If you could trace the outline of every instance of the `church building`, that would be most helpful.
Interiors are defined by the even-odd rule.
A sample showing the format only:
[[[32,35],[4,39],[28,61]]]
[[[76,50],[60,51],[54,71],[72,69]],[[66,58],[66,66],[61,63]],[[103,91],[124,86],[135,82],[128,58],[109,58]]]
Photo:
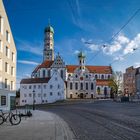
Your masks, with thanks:
[[[31,78],[23,79],[21,80],[20,85],[20,105],[31,104],[33,104],[33,102],[37,104],[47,103],[51,103],[60,100],[81,98],[110,98],[110,94],[109,79],[111,78],[112,74],[112,70],[111,66],[92,66],[86,65],[85,57],[86,59],[85,53],[81,52],[77,55],[79,63],[78,65],[65,65],[64,61],[59,53],[58,53],[55,58],[54,51],[54,30],[50,25],[44,29],[44,43],[43,58],[43,62],[37,66],[34,70],[31,75]]]

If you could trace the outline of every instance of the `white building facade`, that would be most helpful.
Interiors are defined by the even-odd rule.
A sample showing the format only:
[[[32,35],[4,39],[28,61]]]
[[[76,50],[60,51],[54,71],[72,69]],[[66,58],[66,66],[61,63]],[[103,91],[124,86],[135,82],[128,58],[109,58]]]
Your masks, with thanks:
[[[2,0],[0,0],[0,109],[5,110],[9,110],[13,108],[15,104],[16,88],[16,49],[10,26],[6,12],[3,4]]]
[[[51,103],[55,102],[59,100],[65,100],[66,98],[66,89],[65,84],[63,80],[60,76],[58,72],[56,71],[55,71],[52,76],[51,78],[38,78],[22,79],[21,83],[20,84],[20,92],[23,94],[20,94],[20,105],[25,105],[27,104],[32,105],[33,103],[38,104]]]

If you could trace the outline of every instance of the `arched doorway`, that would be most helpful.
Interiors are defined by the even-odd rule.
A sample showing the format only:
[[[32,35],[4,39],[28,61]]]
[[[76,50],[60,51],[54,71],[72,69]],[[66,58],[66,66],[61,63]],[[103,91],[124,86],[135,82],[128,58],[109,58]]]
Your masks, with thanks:
[[[80,98],[83,99],[84,98],[84,94],[82,93],[80,93]]]

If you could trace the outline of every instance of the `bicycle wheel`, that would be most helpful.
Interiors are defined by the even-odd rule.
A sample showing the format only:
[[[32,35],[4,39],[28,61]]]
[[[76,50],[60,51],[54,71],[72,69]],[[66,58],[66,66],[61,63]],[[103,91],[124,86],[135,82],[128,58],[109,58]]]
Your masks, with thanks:
[[[4,123],[4,119],[2,115],[0,115],[0,125]]]
[[[13,125],[18,125],[21,121],[21,117],[19,115],[15,114],[13,114],[10,119],[10,123]]]

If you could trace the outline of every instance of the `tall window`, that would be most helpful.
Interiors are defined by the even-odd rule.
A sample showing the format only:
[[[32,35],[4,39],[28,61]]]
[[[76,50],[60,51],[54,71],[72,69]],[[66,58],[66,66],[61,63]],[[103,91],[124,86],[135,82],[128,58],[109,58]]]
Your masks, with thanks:
[[[92,82],[91,84],[91,90],[95,89],[94,88],[94,86]]]
[[[13,90],[13,81],[11,81],[11,90]]]
[[[14,63],[14,53],[12,51],[12,60]]]
[[[71,86],[73,86],[71,82],[70,85],[70,89],[72,90],[73,87]]]
[[[45,70],[43,70],[43,78],[45,78]]]
[[[9,80],[5,79],[5,88],[8,88],[8,81]]]
[[[6,41],[10,42],[10,34],[7,30],[6,33]]]
[[[88,90],[88,83],[86,83],[86,90]]]
[[[108,75],[108,79],[110,79],[110,75]]]
[[[60,73],[62,80],[63,78],[63,70],[61,70],[61,75]]]
[[[11,75],[14,75],[14,69],[15,68],[11,67]]]
[[[8,72],[8,64],[9,63],[5,62],[5,72]]]
[[[75,89],[78,90],[78,83],[75,83]]]
[[[5,55],[8,56],[8,47],[6,45],[5,51]]]
[[[50,70],[48,70],[48,77],[52,76],[51,75]]]
[[[1,96],[1,106],[7,105],[6,104],[6,96]]]
[[[81,85],[81,90],[83,90],[83,83],[79,84]]]
[[[0,33],[3,33],[3,19],[0,15]]]

